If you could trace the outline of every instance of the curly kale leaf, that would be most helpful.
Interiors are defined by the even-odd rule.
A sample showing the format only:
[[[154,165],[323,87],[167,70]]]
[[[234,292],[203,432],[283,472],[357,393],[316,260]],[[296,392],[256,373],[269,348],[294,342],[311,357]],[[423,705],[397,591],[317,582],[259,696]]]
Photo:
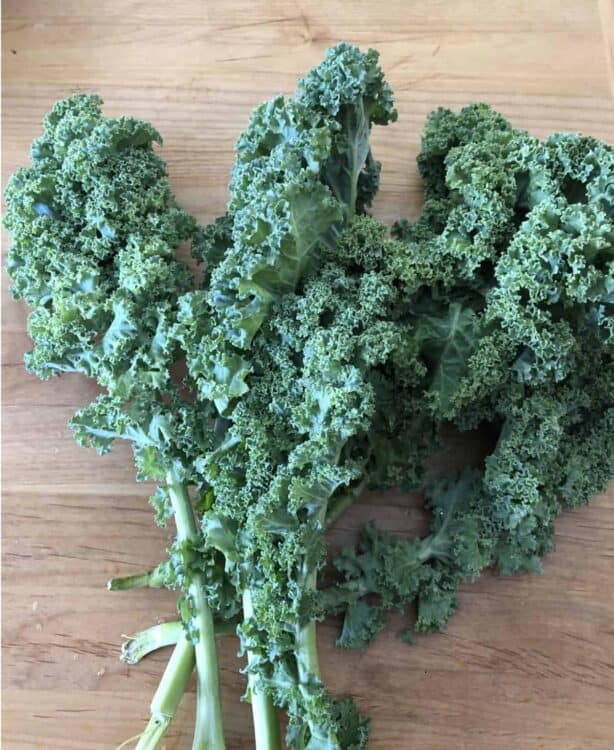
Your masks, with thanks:
[[[333,246],[338,235],[357,212],[363,211],[377,190],[378,167],[370,154],[369,137],[372,124],[385,124],[396,117],[390,89],[377,62],[377,52],[363,53],[347,43],[329,49],[326,59],[302,80],[294,97],[278,97],[257,107],[237,143],[227,216],[196,236],[196,256],[206,259],[205,296],[211,319],[205,347],[200,333],[182,329],[177,333],[187,351],[190,370],[196,373],[201,396],[214,401],[221,414],[228,414],[234,400],[246,393],[251,364],[246,351],[277,302],[296,289],[303,277],[320,262],[324,248]]]
[[[332,500],[359,481],[366,472],[390,474],[392,459],[380,466],[375,447],[396,442],[397,427],[409,430],[411,405],[390,414],[389,401],[397,360],[400,385],[410,389],[422,372],[407,347],[412,328],[401,316],[393,260],[406,246],[388,239],[384,227],[368,217],[358,217],[339,238],[334,249],[323,248],[319,266],[307,273],[294,294],[287,294],[276,305],[252,342],[250,389],[234,403],[218,446],[198,462],[199,472],[215,494],[215,506],[203,516],[205,541],[224,555],[227,573],[249,594],[251,615],[239,626],[244,651],[249,654],[248,671],[257,689],[264,691],[290,714],[289,743],[296,748],[318,747],[345,748],[350,726],[344,728],[338,704],[326,691],[320,679],[315,653],[314,622],[319,613],[315,579],[324,559],[325,518]],[[351,731],[358,732],[347,747],[362,747],[367,728],[359,721]],[[410,460],[405,453],[401,463],[399,443],[399,463],[406,469]]]
[[[192,236],[197,223],[177,205],[169,185],[165,165],[153,149],[162,138],[150,124],[128,117],[107,120],[101,113],[102,100],[95,96],[77,95],[57,103],[44,121],[44,134],[32,145],[32,166],[16,171],[6,189],[7,212],[4,221],[14,240],[7,257],[13,295],[32,306],[28,327],[34,346],[25,359],[29,369],[43,379],[69,370],[93,377],[106,391],[91,404],[81,409],[70,422],[78,442],[106,453],[117,438],[131,441],[140,478],[161,483],[152,499],[158,523],[164,524],[173,513],[168,484],[170,474],[180,482],[181,503],[189,503],[185,484],[196,479],[193,469],[195,456],[213,449],[213,405],[186,399],[181,384],[171,376],[172,368],[182,356],[174,331],[181,298],[193,284],[192,273],[174,256],[179,244]],[[207,568],[212,590],[223,585]],[[174,581],[187,589],[189,575],[185,572]],[[170,558],[185,559],[183,547]],[[198,480],[197,494],[208,492]]]
[[[440,410],[446,411],[469,367],[469,358],[475,351],[480,333],[479,319],[473,310],[455,302],[446,307],[445,315],[423,315],[418,318],[415,337],[419,343],[421,353],[427,363],[430,377],[430,389],[436,396]]]
[[[331,152],[325,164],[323,175],[325,181],[343,206],[348,221],[356,211],[361,212],[370,205],[378,189],[380,166],[372,157],[369,144],[369,136],[372,123],[384,125],[397,119],[392,91],[378,65],[379,54],[374,50],[363,53],[345,42],[327,50],[326,60],[299,82],[297,100],[311,110],[319,111],[325,116],[334,118],[339,126],[333,131]]]
[[[587,502],[614,474],[612,440],[614,239],[612,209],[614,149],[601,142],[574,134],[556,134],[543,142],[519,131],[485,105],[471,105],[457,114],[440,109],[428,119],[418,163],[425,180],[426,204],[416,223],[398,222],[394,232],[406,246],[410,272],[401,271],[399,293],[413,326],[413,354],[424,366],[424,376],[414,381],[414,401],[427,408],[436,424],[448,419],[463,430],[487,422],[500,439],[468,491],[463,480],[431,488],[426,502],[433,512],[433,536],[423,540],[401,540],[367,526],[357,551],[348,551],[335,562],[346,580],[322,593],[323,608],[346,613],[340,644],[358,646],[369,640],[381,628],[383,609],[417,602],[417,629],[441,628],[456,607],[458,582],[478,576],[483,568],[495,564],[502,573],[541,570],[541,557],[553,548],[553,521],[563,507]],[[451,503],[456,493],[466,501]]]
[[[520,352],[513,368],[521,380],[532,383],[551,378],[561,380],[574,366],[578,336],[594,327],[605,340],[614,341],[614,319],[611,314],[614,303],[614,220],[596,205],[570,204],[561,198],[556,201],[544,202],[531,211],[496,265],[497,286],[488,294],[486,317],[497,322],[517,343]]]
[[[13,281],[12,293],[33,307],[28,326],[35,348],[25,357],[29,369],[43,379],[63,371],[78,371],[96,378],[113,393],[123,398],[142,388],[168,388],[168,369],[175,353],[166,336],[177,297],[188,289],[192,279],[187,269],[173,257],[179,243],[191,236],[196,222],[178,207],[169,186],[164,162],[154,153],[153,144],[162,140],[150,124],[131,118],[105,119],[101,114],[101,100],[95,96],[76,95],[58,103],[44,121],[44,134],[32,145],[32,166],[17,170],[7,185],[5,225],[13,237],[6,266]]]
[[[480,509],[481,477],[477,471],[467,471],[456,480],[441,480],[433,484],[427,496],[426,504],[433,512],[432,535],[423,539],[404,539],[369,524],[362,529],[357,550],[349,548],[334,560],[335,567],[343,576],[343,581],[321,592],[321,604],[325,611],[345,611],[342,632],[337,645],[348,647],[362,647],[372,640],[383,626],[383,611],[390,608],[402,610],[413,602],[417,603],[417,627],[424,630],[441,629],[457,606],[456,585],[463,578],[476,576],[489,561],[489,548],[480,537],[479,516],[475,513]]]

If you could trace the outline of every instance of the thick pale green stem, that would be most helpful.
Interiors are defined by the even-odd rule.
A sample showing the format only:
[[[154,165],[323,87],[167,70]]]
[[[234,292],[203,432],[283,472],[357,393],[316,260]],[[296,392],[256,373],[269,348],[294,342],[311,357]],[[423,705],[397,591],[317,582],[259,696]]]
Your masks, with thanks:
[[[297,665],[301,682],[307,682],[310,676],[320,679],[320,671],[317,648],[316,633],[316,621],[311,621],[298,630],[296,644],[296,651]],[[317,568],[308,569],[303,562],[305,587],[305,591],[315,591],[317,584]],[[324,529],[327,516],[327,505],[325,504],[319,511],[315,520]]]
[[[151,703],[151,718],[145,730],[141,736],[135,750],[157,750],[175,714],[181,699],[186,689],[187,684],[194,667],[195,659],[193,645],[182,635],[177,643]]]
[[[366,478],[365,478],[339,495],[332,497],[328,505],[325,519],[327,527],[331,525],[350,507],[363,491],[366,485]]]
[[[314,677],[320,679],[320,668],[317,648],[316,627],[316,622],[312,620],[306,625],[299,629],[296,644],[296,656],[300,682],[305,682]],[[317,571],[313,570],[308,575],[306,581],[306,590],[315,590],[316,586]]]
[[[188,591],[193,607],[193,624],[198,633],[198,640],[194,647],[195,651],[197,680],[197,711],[193,750],[223,750],[225,746],[223,734],[216,648],[213,617],[204,594],[204,583],[199,573],[193,573]],[[171,470],[167,475],[167,483],[170,500],[173,508],[179,541],[198,542],[199,536],[192,505],[185,486]]]
[[[184,632],[183,625],[179,622],[168,622],[158,624],[139,632],[133,636],[128,637],[122,646],[121,656],[121,660],[129,664],[136,664],[145,656],[155,650],[178,643]]]
[[[164,647],[176,644],[184,630],[183,624],[178,621],[157,624],[126,638],[122,646],[120,660],[130,664],[136,664],[143,658],[153,651]],[[233,620],[214,622],[215,636],[235,634],[238,622]]]
[[[142,588],[146,587],[155,588],[162,588],[164,584],[165,571],[162,563],[154,569],[129,576],[113,578],[107,582],[107,588],[111,591],[127,590],[135,588]]]
[[[257,679],[255,675],[248,672],[248,682],[252,709],[255,741],[255,750],[281,750],[281,738],[278,715],[272,700],[269,695],[257,690]],[[243,593],[243,614],[245,621],[254,615],[250,591],[246,589]],[[248,650],[247,655],[248,665],[252,662],[254,657]]]
[[[317,646],[316,622],[312,620],[298,629],[295,644],[295,655],[297,666],[300,690],[308,695],[307,686],[315,680],[320,681],[320,669]],[[305,591],[315,591],[317,584],[317,568],[308,568],[305,561],[303,566]],[[297,747],[304,747],[307,725],[302,726],[300,738],[297,743]],[[317,521],[324,527],[324,523],[326,516],[326,504],[318,513]],[[309,728],[312,733],[314,728],[310,726]]]

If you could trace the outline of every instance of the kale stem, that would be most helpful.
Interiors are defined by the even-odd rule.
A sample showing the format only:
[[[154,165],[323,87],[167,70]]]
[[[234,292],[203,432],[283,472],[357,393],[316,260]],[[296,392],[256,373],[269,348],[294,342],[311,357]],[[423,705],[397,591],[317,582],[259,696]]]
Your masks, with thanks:
[[[301,682],[308,682],[310,677],[320,678],[320,668],[317,648],[316,627],[316,622],[312,620],[306,625],[300,628],[296,642],[297,662],[298,669]]]
[[[311,620],[306,625],[298,627],[295,643],[295,655],[298,673],[298,688],[307,699],[309,697],[308,686],[315,681],[320,682],[321,677],[317,645],[316,620]],[[314,729],[309,722],[302,725],[300,737],[297,741],[296,747],[305,750],[306,746],[307,728],[313,737]],[[313,569],[306,577],[306,590],[316,590],[317,569]]]
[[[162,588],[164,585],[164,563],[154,569],[129,576],[112,578],[108,581],[107,586],[108,590],[113,591],[147,587],[154,588]]]
[[[217,659],[213,617],[205,597],[203,576],[197,572],[192,572],[188,593],[191,599],[193,608],[193,624],[198,633],[198,642],[194,645],[197,671],[197,697],[196,722],[193,743],[193,750],[223,750],[225,746],[223,733]],[[167,472],[167,482],[170,501],[174,511],[178,540],[199,543],[199,535],[191,502],[184,483],[180,480],[174,470]]]
[[[281,739],[278,714],[270,696],[264,692],[257,689],[257,676],[253,673],[248,672],[248,682],[253,719],[255,743],[256,750],[281,750]],[[245,589],[243,593],[243,614],[245,621],[254,615],[250,589]],[[248,650],[247,654],[248,666],[253,663],[254,654]]]
[[[121,660],[129,664],[135,664],[148,654],[157,649],[178,643],[184,632],[183,624],[179,622],[167,622],[152,626],[135,634],[127,639],[122,646],[121,656]]]
[[[355,501],[363,491],[366,485],[366,478],[363,478],[362,480],[339,495],[332,497],[328,505],[325,520],[326,527],[331,526]]]
[[[153,651],[167,646],[176,644],[184,630],[183,624],[178,621],[157,624],[141,631],[132,636],[125,636],[126,639],[122,646],[120,660],[129,664],[136,664],[143,658]],[[235,634],[238,621],[233,619],[214,621],[215,636]]]
[[[141,736],[135,750],[157,750],[175,714],[186,687],[194,666],[195,661],[193,645],[182,635],[179,639],[152,700],[151,707],[151,718],[145,730]]]
[[[298,673],[299,689],[315,680],[320,681],[320,669],[317,646],[316,620],[311,620],[306,624],[298,627],[295,642],[295,655]],[[317,584],[317,566],[308,568],[306,559],[303,563],[304,587],[306,592],[315,591]],[[326,516],[327,503],[318,512],[316,519],[323,527]],[[303,747],[305,739],[305,728],[303,728],[303,735],[299,747]]]

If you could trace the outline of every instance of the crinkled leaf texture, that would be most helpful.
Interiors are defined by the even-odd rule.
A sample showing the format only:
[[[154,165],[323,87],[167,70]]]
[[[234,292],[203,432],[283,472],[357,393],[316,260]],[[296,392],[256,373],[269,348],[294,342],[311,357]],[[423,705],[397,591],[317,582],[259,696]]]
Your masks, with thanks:
[[[201,395],[214,401],[221,414],[228,414],[234,401],[246,393],[251,367],[247,350],[276,303],[295,290],[305,274],[319,263],[324,248],[334,246],[335,239],[356,213],[363,211],[377,190],[379,171],[370,152],[369,137],[372,124],[386,124],[396,118],[391,91],[377,63],[377,52],[361,53],[356,47],[343,43],[330,49],[324,62],[309,73],[300,83],[294,98],[277,97],[255,108],[247,128],[238,139],[230,189],[228,215],[196,235],[195,254],[207,262],[205,299],[212,316],[208,345],[202,346],[200,333],[182,329],[178,334],[186,350],[191,371],[196,373]]]
[[[614,475],[612,396],[614,387],[612,291],[614,287],[614,150],[606,144],[577,134],[555,134],[543,142],[512,126],[500,115],[484,105],[471,105],[457,114],[440,108],[427,121],[418,162],[425,183],[426,203],[416,223],[399,222],[394,229],[413,261],[400,275],[415,331],[414,352],[426,368],[414,400],[426,406],[436,423],[449,420],[461,430],[487,423],[499,439],[480,470],[431,486],[425,501],[433,512],[432,535],[422,540],[402,540],[367,526],[356,550],[347,550],[335,563],[344,580],[321,594],[324,609],[346,612],[340,643],[359,647],[379,630],[382,609],[417,603],[417,629],[441,629],[455,609],[458,582],[476,577],[485,567],[495,564],[502,573],[541,570],[540,558],[553,548],[553,521],[562,508],[588,502]],[[380,486],[375,475],[371,486]]]

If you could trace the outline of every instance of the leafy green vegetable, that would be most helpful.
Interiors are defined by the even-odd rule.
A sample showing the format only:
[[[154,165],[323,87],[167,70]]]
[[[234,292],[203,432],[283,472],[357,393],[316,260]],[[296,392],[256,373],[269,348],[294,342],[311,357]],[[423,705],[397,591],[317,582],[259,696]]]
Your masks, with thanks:
[[[230,410],[232,401],[246,393],[250,364],[245,352],[276,301],[295,290],[302,276],[316,263],[324,246],[334,247],[334,239],[357,211],[361,211],[377,190],[379,172],[371,158],[368,139],[372,123],[386,124],[396,118],[390,89],[377,65],[378,54],[373,51],[365,54],[345,43],[329,50],[326,60],[301,81],[295,98],[278,97],[257,107],[245,132],[239,137],[230,187],[228,215],[198,234],[194,253],[209,265],[203,296],[212,316],[193,331],[192,308],[186,311],[186,330],[179,333],[186,349],[190,370],[197,378],[200,395],[214,401],[222,415]]]
[[[306,277],[296,295],[285,295],[252,343],[252,372],[249,391],[232,410],[224,450],[203,458],[200,468],[215,494],[215,506],[204,515],[205,540],[224,554],[232,579],[248,592],[250,616],[239,629],[244,650],[250,654],[249,673],[259,677],[252,682],[290,712],[289,742],[292,747],[340,747],[340,736],[347,736],[351,728],[338,723],[346,715],[324,691],[315,654],[316,574],[323,561],[323,535],[328,504],[335,492],[359,478],[365,462],[360,458],[374,414],[383,408],[378,402],[378,388],[385,393],[382,382],[388,361],[403,348],[404,328],[390,325],[386,319],[397,298],[383,247],[372,246],[381,261],[368,271],[356,272],[356,244],[362,237],[360,226],[371,219],[357,219],[338,241],[334,251],[322,250],[321,267]],[[369,375],[379,367],[383,368],[373,384]],[[353,742],[361,747],[363,729]],[[388,250],[403,245],[387,241]]]
[[[553,548],[553,520],[563,508],[588,502],[614,476],[614,383],[612,293],[614,286],[614,206],[611,200],[614,177],[614,150],[596,140],[572,134],[551,136],[543,143],[511,127],[500,115],[479,104],[455,113],[438,109],[427,124],[418,164],[425,179],[426,201],[422,216],[413,224],[399,222],[395,231],[417,257],[434,259],[430,269],[423,263],[430,286],[414,299],[416,341],[427,372],[423,394],[435,421],[450,420],[462,430],[487,422],[500,437],[481,471],[433,484],[425,500],[433,512],[432,535],[422,540],[402,540],[367,526],[356,551],[348,550],[335,562],[344,579],[323,594],[323,608],[334,611],[346,610],[340,644],[360,647],[382,627],[382,609],[417,602],[417,629],[442,629],[457,606],[456,592],[459,581],[474,578],[487,566],[496,565],[502,573],[541,570],[540,558]]]
[[[318,567],[322,564],[324,522],[330,497],[360,475],[356,460],[343,454],[353,434],[364,436],[374,396],[361,371],[387,359],[400,337],[380,318],[396,296],[382,268],[362,278],[344,272],[338,254],[354,250],[344,231],[351,226],[377,189],[378,171],[367,143],[372,123],[385,124],[396,117],[391,93],[377,64],[377,54],[342,44],[330,50],[325,61],[300,82],[294,98],[279,97],[257,108],[238,143],[227,215],[197,235],[196,254],[208,264],[203,288],[183,297],[176,331],[201,398],[214,401],[223,425],[219,443],[199,457],[197,465],[216,502],[203,516],[204,541],[224,556],[227,573],[241,596],[245,619],[238,631],[248,660],[249,695],[253,705],[257,749],[279,745],[271,716],[271,700],[289,712],[288,742],[295,748],[340,747],[340,737],[352,737],[357,748],[365,742],[364,723],[342,724],[355,714],[328,696],[319,678],[312,608]]]
[[[337,273],[333,260],[338,238],[375,195],[379,170],[367,144],[372,123],[385,124],[396,117],[390,91],[377,64],[377,54],[341,44],[302,82],[294,99],[277,98],[257,109],[238,143],[227,216],[196,233],[193,252],[203,266],[201,289],[192,290],[193,276],[173,257],[178,243],[194,234],[194,222],[176,206],[166,183],[164,166],[150,146],[161,139],[150,126],[127,118],[103,120],[97,98],[78,97],[59,103],[46,121],[45,135],[34,149],[33,168],[20,171],[9,184],[7,225],[16,240],[8,262],[16,293],[33,307],[29,327],[35,346],[26,364],[42,377],[70,369],[95,377],[107,391],[72,419],[78,441],[105,453],[117,437],[132,441],[140,479],[156,479],[161,485],[152,499],[160,524],[173,515],[179,531],[168,560],[150,574],[116,580],[110,587],[174,585],[185,589],[178,606],[189,639],[194,641],[200,695],[194,746],[222,747],[211,610],[231,620],[241,608],[254,610],[242,625],[246,634],[264,612],[260,579],[252,586],[245,572],[254,556],[279,579],[275,608],[293,613],[286,626],[295,639],[289,673],[303,672],[285,692],[278,684],[277,702],[288,707],[293,721],[289,733],[296,747],[328,740],[337,748],[342,737],[364,743],[365,726],[346,702],[332,702],[319,681],[313,627],[305,608],[314,597],[327,497],[358,474],[354,459],[341,462],[341,450],[371,406],[361,402],[365,386],[341,339],[351,322],[341,324],[329,343],[325,325],[319,347],[338,346],[325,372],[316,371],[324,352],[310,351],[305,338],[318,327],[316,318],[294,333],[298,354],[305,347],[305,362],[270,361],[269,339],[278,338],[282,356],[284,315],[275,311],[293,298],[303,279],[317,273],[328,257],[328,277]],[[257,423],[267,392],[259,371],[287,365],[296,371],[298,388],[272,393],[281,410],[298,410],[286,433],[267,435]],[[271,485],[260,499],[247,481],[252,467],[239,464],[252,430],[273,448]],[[249,674],[258,747],[279,745],[269,691]],[[297,533],[286,535],[287,561],[274,559],[271,533],[262,519],[267,502],[279,505],[273,525],[278,531],[294,516]],[[308,502],[310,518],[297,517],[298,507],[285,508],[285,483]],[[392,344],[378,344],[375,330],[363,345],[373,363],[388,355]],[[195,525],[189,483],[207,500],[201,502],[203,537]],[[159,743],[165,729],[154,716],[142,742]],[[171,366],[185,358],[189,371],[182,385],[170,377]],[[284,577],[289,575],[288,596],[302,585],[301,603],[283,601]],[[275,650],[275,633],[269,635],[272,668],[285,668]],[[253,674],[260,655],[242,635],[250,656],[249,672]],[[260,493],[266,467],[256,468],[257,449],[253,461]],[[315,278],[313,296],[329,295]],[[292,581],[291,562],[302,569],[298,581]],[[378,288],[375,276],[362,295]],[[365,326],[379,310],[365,311]],[[276,312],[279,331],[267,323]],[[309,405],[294,402],[308,394]]]
[[[25,357],[28,369],[43,379],[68,370],[92,377],[106,390],[93,404],[79,411],[71,423],[78,441],[105,454],[117,437],[131,440],[140,477],[162,483],[155,497],[161,522],[173,515],[178,529],[170,564],[161,575],[167,585],[181,586],[185,593],[179,604],[186,636],[179,639],[152,707],[152,718],[138,745],[140,749],[157,747],[183,693],[196,658],[199,696],[194,747],[223,748],[223,744],[212,612],[206,600],[205,575],[193,562],[192,547],[198,547],[200,537],[185,484],[194,479],[193,459],[213,442],[209,424],[213,408],[203,402],[187,402],[169,370],[181,355],[177,343],[169,335],[178,313],[179,298],[192,286],[191,273],[175,256],[176,247],[195,232],[195,221],[177,205],[168,184],[164,162],[153,152],[152,144],[162,139],[151,125],[131,118],[106,119],[101,116],[101,100],[94,96],[77,95],[57,104],[44,121],[44,135],[32,144],[32,166],[18,170],[7,184],[5,224],[14,239],[7,258],[15,297],[24,299],[33,308],[27,328],[35,346]]]
[[[365,647],[384,627],[386,610],[416,606],[416,621],[397,635],[410,644],[413,631],[442,630],[458,606],[457,587],[494,564],[503,574],[540,570],[540,560],[553,546],[553,521],[563,508],[587,502],[614,475],[614,149],[579,134],[555,134],[543,142],[516,128],[484,104],[433,112],[426,125],[418,166],[425,185],[425,207],[416,222],[399,221],[392,230],[366,213],[378,189],[380,169],[368,144],[372,125],[396,120],[393,97],[374,53],[341,42],[299,84],[293,97],[277,97],[257,107],[237,143],[227,213],[203,228],[177,205],[153,145],[162,141],[151,125],[132,118],[104,119],[98,97],[79,95],[58,103],[44,121],[44,134],[32,146],[32,166],[17,171],[7,185],[5,223],[14,240],[7,259],[14,293],[32,308],[27,327],[34,343],[25,365],[42,379],[70,370],[94,378],[104,391],[70,421],[78,441],[105,454],[117,438],[131,441],[139,478],[159,484],[151,500],[161,526],[173,517],[178,531],[165,560],[149,571],[110,580],[110,590],[165,586],[181,590],[178,621],[154,625],[127,639],[121,657],[132,664],[161,646],[174,646],[137,749],[159,748],[195,665],[198,695],[193,750],[224,750],[214,636],[236,631],[244,661],[257,750],[281,749],[278,707],[288,714],[286,745],[293,750],[362,750],[370,728],[351,698],[332,697],[320,677],[315,624],[329,612],[343,614],[340,647]],[[318,576],[326,562],[325,530],[367,489],[394,487],[423,487],[432,519],[428,536],[409,540],[367,524],[356,548],[343,551],[334,561],[338,580],[319,590]],[[428,458],[439,447],[442,424],[464,431],[486,425],[497,441],[482,466],[435,480],[428,473]],[[176,257],[180,243],[192,239],[197,275]]]

